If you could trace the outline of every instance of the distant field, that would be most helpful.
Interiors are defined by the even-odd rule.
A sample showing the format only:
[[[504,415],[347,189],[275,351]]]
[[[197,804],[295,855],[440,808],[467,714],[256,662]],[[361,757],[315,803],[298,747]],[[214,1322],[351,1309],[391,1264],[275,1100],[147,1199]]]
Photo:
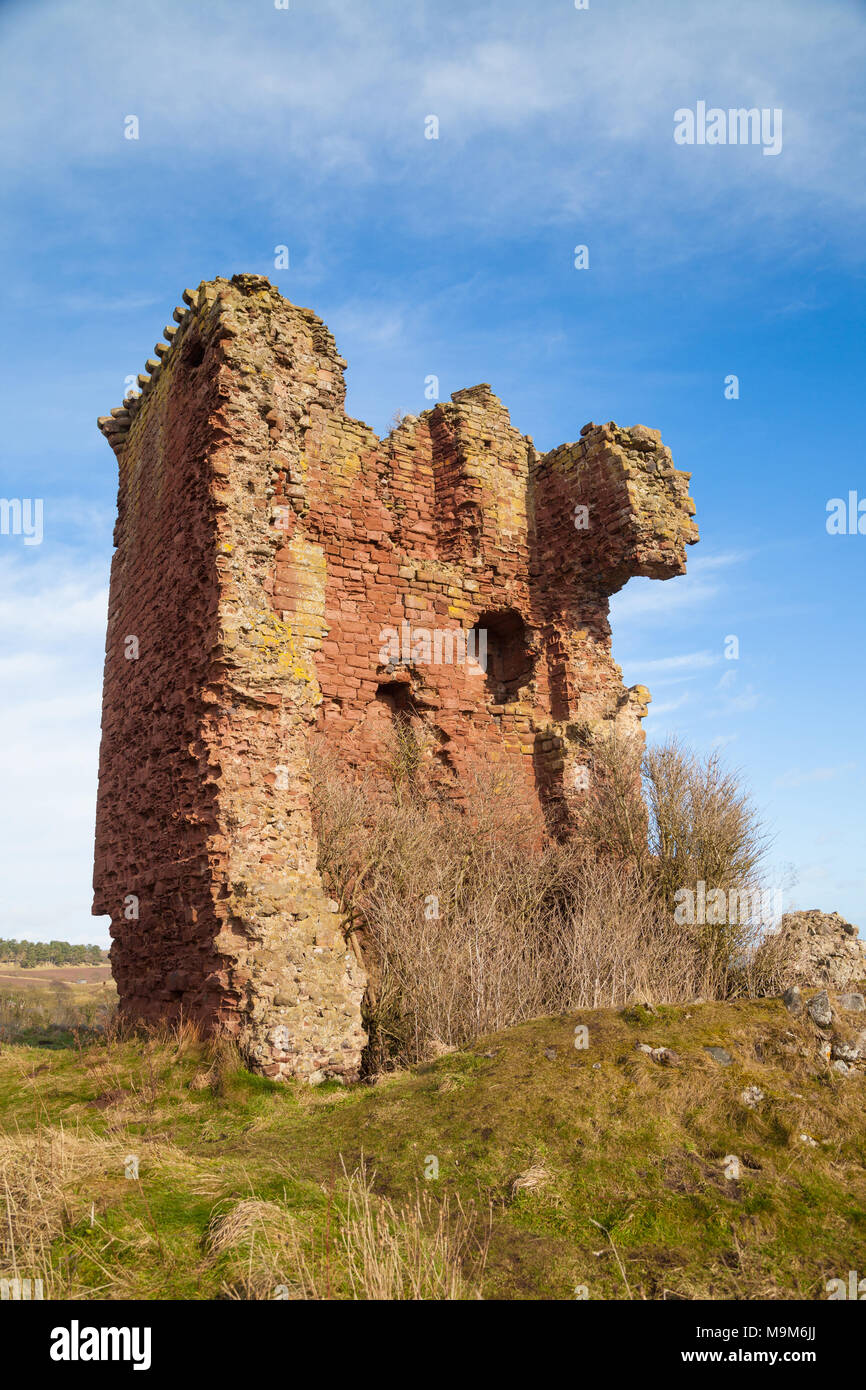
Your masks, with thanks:
[[[56,981],[65,982],[74,982],[83,981],[89,984],[111,980],[111,965],[90,966],[92,965],[43,966],[27,969],[13,963],[0,961],[0,985],[11,982],[17,985],[30,985],[49,984]]]
[[[0,961],[0,1042],[20,1041],[41,1047],[69,1046],[76,1034],[104,1028],[116,1008],[117,996],[109,965],[68,965],[53,967],[22,968],[14,963]]]

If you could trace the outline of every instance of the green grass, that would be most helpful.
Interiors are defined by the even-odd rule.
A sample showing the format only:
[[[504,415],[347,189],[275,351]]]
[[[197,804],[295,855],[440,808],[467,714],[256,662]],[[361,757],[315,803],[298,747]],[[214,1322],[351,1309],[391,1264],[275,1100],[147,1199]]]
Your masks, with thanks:
[[[459,1207],[477,1213],[462,1259],[469,1289],[488,1298],[571,1298],[581,1284],[593,1299],[683,1297],[757,1299],[822,1298],[827,1279],[866,1268],[866,1073],[842,1079],[827,1069],[811,1022],[790,1019],[779,1001],[745,1001],[659,1009],[602,1010],[533,1021],[414,1069],[348,1088],[274,1083],[246,1072],[230,1051],[183,1039],[94,1040],[71,1047],[4,1044],[0,1053],[0,1120],[18,1271],[45,1277],[54,1296],[160,1298],[273,1297],[277,1283],[308,1296],[353,1296],[344,1245],[351,1173],[364,1169],[372,1204],[400,1228],[429,1227],[439,1203],[460,1227]],[[634,1049],[637,1041],[674,1048],[680,1064],[663,1068]],[[753,1111],[740,1100],[744,1087],[758,1085],[767,1098]],[[235,1211],[239,1222],[215,1246],[214,1223]],[[722,1067],[703,1051],[710,1043],[728,1048],[734,1064]],[[14,1271],[9,1232],[0,1236],[4,1277]],[[589,1026],[589,1049],[573,1047],[577,1023]],[[138,1155],[139,1181],[124,1177],[125,1156]],[[740,1180],[728,1181],[723,1168],[732,1154],[739,1162]],[[438,1160],[438,1179],[424,1178],[431,1158]],[[515,1178],[532,1172],[530,1186],[515,1186]],[[59,1160],[61,1130],[70,1153]]]

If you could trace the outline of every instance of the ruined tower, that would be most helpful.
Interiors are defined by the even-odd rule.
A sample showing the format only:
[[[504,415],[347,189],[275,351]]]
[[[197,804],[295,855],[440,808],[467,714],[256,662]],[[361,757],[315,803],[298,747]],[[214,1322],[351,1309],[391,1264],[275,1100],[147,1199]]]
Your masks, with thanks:
[[[329,331],[314,313],[291,304],[262,276],[240,275],[187,291],[134,396],[98,423],[119,461],[119,492],[107,638],[96,840],[94,912],[112,916],[112,962],[123,1009],[129,1017],[184,1016],[234,1032],[253,1065],[271,1076],[356,1077],[365,1040],[361,1012],[365,975],[320,880],[309,806],[308,747],[314,738],[332,745],[349,766],[376,767],[396,720],[423,725],[430,765],[457,782],[470,759],[507,762],[551,820],[566,818],[594,738],[611,729],[638,731],[650,695],[641,685],[627,691],[612,655],[607,601],[633,574],[664,578],[685,572],[685,546],[698,539],[687,484],[654,429],[586,425],[578,441],[539,455],[486,384],[463,390],[418,417],[406,416],[384,441],[344,413],[344,366]]]

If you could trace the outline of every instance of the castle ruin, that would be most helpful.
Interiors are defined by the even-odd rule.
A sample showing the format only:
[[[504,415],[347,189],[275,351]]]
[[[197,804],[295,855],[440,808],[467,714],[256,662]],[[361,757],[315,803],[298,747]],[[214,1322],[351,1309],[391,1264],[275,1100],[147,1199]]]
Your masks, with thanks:
[[[397,721],[421,721],[431,737],[424,756],[453,780],[476,758],[506,763],[553,824],[566,819],[593,739],[610,730],[638,732],[650,697],[643,685],[626,689],[610,651],[609,598],[633,575],[667,578],[685,572],[685,547],[698,539],[687,482],[654,429],[586,425],[578,441],[540,455],[486,384],[462,390],[417,417],[407,415],[384,440],[344,412],[344,366],[329,330],[313,312],[290,304],[261,276],[237,275],[188,290],[139,382],[141,390],[98,422],[119,463],[119,493],[108,619],[96,836],[94,913],[111,915],[112,961],[123,1013],[131,1018],[184,1017],[234,1033],[253,1067],[272,1077],[356,1079],[366,1039],[362,1019],[365,970],[319,877],[309,802],[308,748],[322,739],[351,767],[377,767]]]

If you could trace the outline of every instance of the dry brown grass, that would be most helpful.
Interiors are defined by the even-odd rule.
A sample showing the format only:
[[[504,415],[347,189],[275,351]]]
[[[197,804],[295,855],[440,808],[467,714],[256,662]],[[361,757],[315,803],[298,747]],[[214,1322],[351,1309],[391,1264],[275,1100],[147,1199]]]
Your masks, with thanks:
[[[65,1234],[74,1247],[75,1243],[68,1234],[73,1226],[90,1221],[95,1224],[100,1190],[107,1179],[122,1177],[125,1149],[120,1142],[99,1137],[85,1128],[68,1129],[61,1126],[39,1125],[34,1137],[0,1132],[0,1266],[4,1277],[31,1277],[43,1280],[45,1298],[75,1296],[66,1273],[56,1267],[51,1251],[52,1243]]]
[[[553,1182],[553,1176],[544,1162],[536,1162],[531,1165],[529,1169],[515,1177],[511,1185],[512,1196],[523,1190],[532,1191],[547,1187]]]
[[[127,1188],[126,1161],[130,1149],[142,1149],[126,1136],[106,1138],[81,1125],[74,1128],[40,1122],[32,1133],[0,1132],[0,1274],[5,1278],[41,1278],[46,1298],[78,1297],[81,1291],[67,1261],[69,1252],[100,1264],[99,1248],[110,1246],[114,1239],[103,1227],[103,1217],[110,1193]],[[146,1149],[147,1173],[170,1173],[173,1180],[190,1183],[199,1179],[195,1161],[171,1144],[148,1142]],[[162,1248],[161,1237],[148,1210],[146,1221],[133,1223],[124,1244],[128,1246],[137,1241]],[[107,1267],[107,1288],[115,1298],[126,1295],[127,1289]],[[62,1237],[66,1247],[67,1260],[61,1267],[52,1254],[52,1245]],[[137,1191],[144,1193],[140,1181],[133,1181]]]
[[[314,765],[314,809],[320,844],[320,868],[351,923],[362,932],[370,979],[371,1065],[423,1060],[442,1048],[460,1048],[474,1037],[537,1017],[587,1007],[616,1006],[638,999],[677,1002],[707,991],[694,934],[677,925],[637,866],[587,852],[584,846],[547,840],[537,813],[528,807],[507,772],[478,767],[463,786],[460,804],[398,784],[390,797],[342,774],[332,757],[323,754]]]
[[[79,1185],[93,1175],[95,1154],[105,1162],[106,1143],[86,1133],[59,1128],[39,1127],[34,1144],[31,1137],[0,1133],[0,1198],[2,1202],[0,1225],[0,1264],[4,1277],[31,1277],[43,1279],[47,1298],[51,1297],[53,1282],[50,1254],[51,1242],[70,1225],[84,1216],[87,1202],[76,1196]]]
[[[343,1248],[354,1298],[385,1300],[461,1300],[481,1298],[481,1279],[487,1257],[490,1234],[490,1219],[482,1220],[474,1209],[447,1195],[437,1203],[424,1191],[411,1202],[398,1204],[374,1195],[368,1175],[361,1169],[349,1178],[346,1219],[342,1232]]]
[[[67,1033],[101,1031],[110,1026],[116,1007],[116,994],[113,983],[100,981],[81,986],[76,983],[59,980],[51,981],[20,971],[0,982],[0,1041],[13,1041],[29,1033],[63,1032]]]
[[[399,1204],[374,1193],[372,1176],[363,1165],[350,1175],[345,1175],[329,1202],[327,1232],[317,1237],[281,1202],[246,1199],[219,1204],[212,1216],[205,1242],[211,1258],[228,1257],[229,1274],[223,1287],[227,1297],[250,1299],[286,1298],[323,1300],[338,1297],[360,1300],[461,1300],[481,1298],[480,1287],[489,1241],[489,1220],[482,1221],[475,1210],[448,1196],[437,1202],[425,1192]]]

